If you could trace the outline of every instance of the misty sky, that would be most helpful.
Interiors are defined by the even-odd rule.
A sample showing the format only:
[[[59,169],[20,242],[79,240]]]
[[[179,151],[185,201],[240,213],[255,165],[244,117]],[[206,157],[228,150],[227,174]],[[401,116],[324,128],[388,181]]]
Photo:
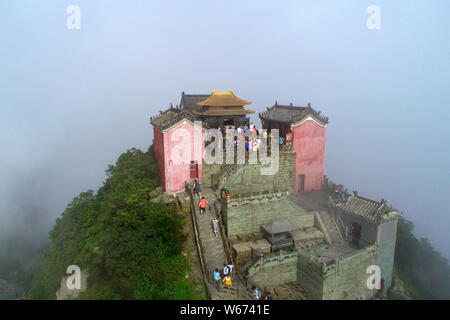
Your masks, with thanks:
[[[15,218],[22,207],[37,207],[49,213],[46,224],[51,224],[73,197],[89,189],[97,189],[105,179],[104,171],[122,152],[133,146],[146,150],[151,143],[153,134],[148,118],[172,103],[178,105],[181,93],[208,93],[213,89],[224,91],[231,89],[240,97],[254,102],[249,107],[260,112],[274,103],[305,105],[309,102],[328,117],[325,172],[331,179],[376,200],[384,198],[415,224],[417,236],[427,236],[437,248],[450,258],[449,162],[450,103],[450,1],[418,1],[344,1],[260,1],[119,1],[81,0],[61,1],[0,0],[0,232],[11,230],[19,223]],[[378,5],[381,9],[381,30],[369,30],[366,26],[368,5]],[[68,30],[66,8],[73,4],[81,8],[81,30]]]

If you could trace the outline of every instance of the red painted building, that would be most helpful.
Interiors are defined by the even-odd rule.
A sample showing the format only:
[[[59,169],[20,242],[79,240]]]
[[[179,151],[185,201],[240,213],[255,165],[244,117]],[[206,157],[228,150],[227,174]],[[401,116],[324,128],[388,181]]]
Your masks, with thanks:
[[[211,95],[187,95],[183,93],[179,107],[171,108],[150,119],[154,129],[154,149],[159,170],[160,185],[168,192],[175,192],[184,190],[186,181],[196,178],[202,181],[202,161],[204,149],[203,139],[206,128],[216,128],[228,123],[236,125],[248,124],[247,115],[254,112],[243,108],[244,105],[251,102],[236,97],[232,92],[217,92],[213,91]],[[285,142],[291,143],[296,153],[295,184],[295,192],[311,191],[320,190],[322,186],[324,173],[325,137],[328,119],[310,107],[300,107],[274,104],[271,108],[267,108],[266,112],[259,114],[263,128],[269,131],[276,128]]]
[[[235,96],[231,90],[227,92],[217,92],[213,90],[212,95],[189,95],[182,93],[180,105],[175,108],[171,107],[150,120],[154,128],[154,150],[159,172],[160,184],[166,192],[176,192],[184,190],[186,181],[196,178],[202,181],[202,161],[204,149],[204,128],[217,128],[226,124],[240,125],[248,122],[247,115],[255,112],[242,107],[251,103]]]
[[[259,114],[263,128],[268,130],[275,129],[279,130],[280,137],[283,137],[284,142],[292,135],[292,142],[293,147],[296,152],[296,168],[295,191],[298,192],[320,190],[322,186],[324,173],[325,142],[326,126],[328,122],[328,118],[322,116],[308,104],[308,107],[298,107],[291,105],[280,105],[276,102],[271,108],[267,108],[266,112]]]

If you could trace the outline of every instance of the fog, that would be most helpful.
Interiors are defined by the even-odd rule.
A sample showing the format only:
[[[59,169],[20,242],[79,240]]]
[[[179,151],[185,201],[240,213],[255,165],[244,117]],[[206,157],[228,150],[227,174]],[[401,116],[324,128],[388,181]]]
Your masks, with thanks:
[[[386,199],[416,225],[415,234],[428,238],[445,256],[450,257],[449,163],[450,49],[450,3],[446,1],[281,1],[163,1],[41,1],[12,0],[0,2],[0,230],[0,241],[16,244],[23,240],[31,244],[41,243],[67,204],[81,192],[100,187],[106,176],[104,170],[123,152],[132,146],[147,150],[154,136],[148,119],[160,110],[179,103],[181,93],[208,93],[213,89],[225,91],[231,89],[240,97],[252,101],[250,108],[260,112],[274,103],[305,105],[309,102],[328,117],[325,172],[332,180],[373,199]],[[366,26],[367,6],[377,4],[381,10],[381,30],[369,30]],[[73,4],[81,8],[81,30],[68,30],[66,8]],[[259,119],[255,115],[252,120],[259,125]]]

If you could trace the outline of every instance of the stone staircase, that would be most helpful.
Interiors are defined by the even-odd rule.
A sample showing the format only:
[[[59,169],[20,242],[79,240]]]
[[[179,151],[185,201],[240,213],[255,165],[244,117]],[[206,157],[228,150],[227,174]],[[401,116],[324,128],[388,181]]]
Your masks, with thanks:
[[[202,194],[208,201],[207,209],[205,214],[200,214],[198,208],[200,200],[198,196],[194,196],[194,204],[196,208],[195,213],[197,216],[199,234],[204,254],[206,261],[205,261],[207,270],[212,274],[213,270],[216,268],[222,269],[224,263],[228,263],[222,243],[221,237],[215,237],[212,228],[212,221],[216,215],[215,204],[217,198],[213,190],[207,187]]]
[[[336,224],[332,218],[327,211],[322,210],[318,212],[320,213],[319,214],[331,240],[332,243],[338,243],[344,240]]]
[[[216,268],[222,270],[224,264],[228,263],[223,243],[221,236],[215,237],[212,227],[212,221],[215,216],[219,214],[216,210],[216,205],[217,197],[213,189],[208,188],[204,188],[202,194],[208,201],[208,205],[205,213],[200,215],[199,206],[200,197],[193,196],[194,209],[201,246],[202,253],[205,261],[206,284],[213,300],[239,300],[251,298],[251,295],[237,276],[232,276],[232,287],[228,287],[221,284],[218,291],[213,281],[213,270]],[[219,228],[223,227],[219,224]]]

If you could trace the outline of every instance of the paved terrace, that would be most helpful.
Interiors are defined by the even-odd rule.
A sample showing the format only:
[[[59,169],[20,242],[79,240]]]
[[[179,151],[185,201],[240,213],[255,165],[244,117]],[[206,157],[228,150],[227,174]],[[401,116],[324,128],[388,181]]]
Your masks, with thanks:
[[[293,195],[292,201],[307,211],[318,211],[327,210],[328,208],[329,194],[324,191],[320,190],[320,191],[305,192],[301,192]]]
[[[349,244],[343,241],[342,242],[331,244],[333,245],[322,245],[307,249],[302,251],[312,254],[316,261],[320,263],[324,263],[328,264],[334,262],[338,257],[339,259],[351,253],[359,250],[355,248]]]

